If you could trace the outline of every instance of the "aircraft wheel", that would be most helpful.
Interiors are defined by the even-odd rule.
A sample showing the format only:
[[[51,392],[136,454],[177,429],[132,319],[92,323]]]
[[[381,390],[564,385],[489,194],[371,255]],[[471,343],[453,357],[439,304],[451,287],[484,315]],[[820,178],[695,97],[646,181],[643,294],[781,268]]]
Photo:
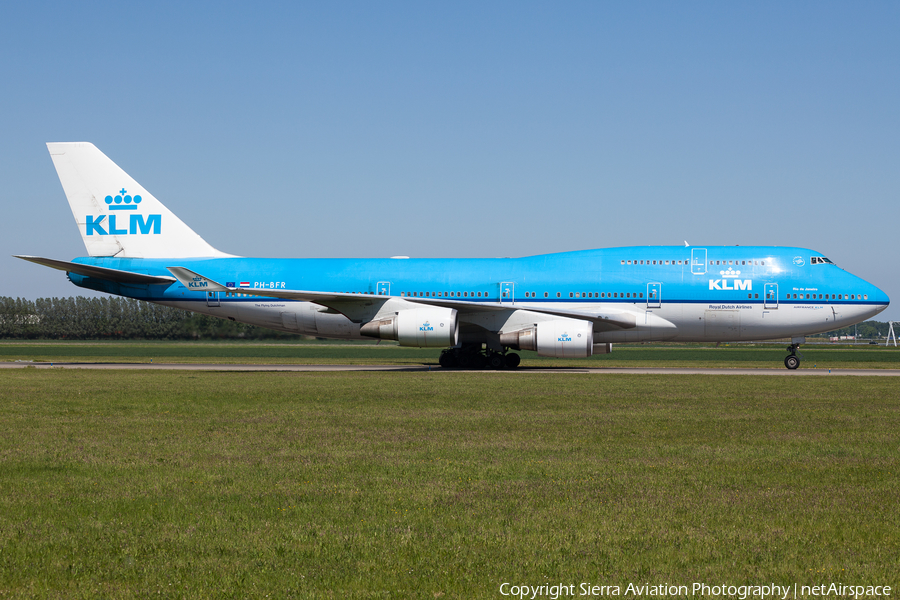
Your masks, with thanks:
[[[800,366],[800,359],[796,355],[792,354],[786,357],[784,361],[785,366],[790,370],[795,370]]]
[[[439,363],[442,368],[452,368],[456,366],[458,361],[452,352],[445,352],[440,355]]]
[[[515,353],[508,353],[505,357],[506,368],[510,369],[514,369],[518,367],[520,363],[520,356]]]
[[[496,353],[492,353],[488,358],[488,365],[493,369],[502,369],[505,365],[505,357],[501,354]]]

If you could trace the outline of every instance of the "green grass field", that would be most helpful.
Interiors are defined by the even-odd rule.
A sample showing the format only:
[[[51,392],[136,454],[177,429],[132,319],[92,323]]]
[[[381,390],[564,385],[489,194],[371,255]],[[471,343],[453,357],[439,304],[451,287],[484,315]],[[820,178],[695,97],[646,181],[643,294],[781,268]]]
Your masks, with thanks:
[[[71,362],[91,362],[170,363],[207,363],[358,364],[437,365],[441,349],[405,348],[392,343],[278,342],[273,343],[239,342],[64,342],[53,341],[32,342],[0,342],[0,361]],[[707,368],[730,367],[757,368],[783,368],[786,344],[716,346],[690,345],[636,345],[615,345],[612,354],[595,356],[588,359],[564,359],[542,358],[533,352],[521,352],[524,367],[686,367]],[[850,347],[846,346],[808,345],[801,348],[804,357],[801,368],[900,368],[900,349],[881,346]]]
[[[0,373],[0,598],[221,598],[500,598],[499,584],[751,583],[900,585],[900,512],[900,396],[894,377],[611,376],[480,373],[302,373],[128,372],[20,369]]]

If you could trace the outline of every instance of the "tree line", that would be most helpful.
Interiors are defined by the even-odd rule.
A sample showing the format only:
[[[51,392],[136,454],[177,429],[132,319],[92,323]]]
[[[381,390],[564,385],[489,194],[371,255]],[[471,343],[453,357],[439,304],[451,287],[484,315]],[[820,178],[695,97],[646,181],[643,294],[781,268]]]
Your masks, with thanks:
[[[0,297],[0,338],[15,339],[155,339],[159,340],[224,339],[297,339],[295,335],[128,298],[116,297],[96,297],[41,298],[33,301],[20,298]],[[864,339],[886,338],[889,326],[887,322],[867,321],[856,325],[857,336]],[[847,336],[855,333],[851,326],[811,337]]]
[[[271,339],[275,338],[298,339],[295,335],[128,298],[114,297],[80,297],[40,298],[33,301],[21,298],[0,297],[0,338],[13,339],[137,339],[160,340],[226,339]]]

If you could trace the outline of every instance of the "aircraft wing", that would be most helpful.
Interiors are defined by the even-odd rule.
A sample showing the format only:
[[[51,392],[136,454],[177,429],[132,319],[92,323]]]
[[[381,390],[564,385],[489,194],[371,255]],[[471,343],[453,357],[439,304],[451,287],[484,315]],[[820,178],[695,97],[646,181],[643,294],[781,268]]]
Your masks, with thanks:
[[[399,299],[415,304],[451,308],[461,312],[482,312],[520,310],[562,317],[586,320],[590,321],[602,329],[630,329],[636,327],[637,323],[635,314],[624,310],[604,310],[598,311],[571,309],[511,306],[507,304],[474,302],[444,298],[404,297]],[[338,312],[344,313],[348,302],[361,301],[375,302],[388,300],[393,297],[361,293],[323,292],[299,290],[268,290],[264,289],[227,287],[183,267],[167,267],[181,283],[190,288],[199,288],[207,291],[232,292],[277,299],[304,301],[320,304]]]
[[[494,303],[490,304],[445,298],[404,297],[401,299],[414,304],[451,308],[461,312],[486,312],[519,310],[556,316],[590,321],[603,329],[629,329],[637,326],[636,316],[630,312],[618,310],[593,311],[552,308],[513,306],[506,304]],[[340,305],[348,301],[359,300],[377,301],[389,299],[391,297],[366,294],[300,291],[288,290],[266,290],[241,288],[230,290],[252,295],[280,299],[303,300],[317,303],[342,312]]]
[[[636,327],[636,318],[633,313],[622,310],[598,310],[547,308],[532,305],[526,307],[501,303],[486,304],[482,303],[450,300],[445,298],[422,298],[416,297],[410,298],[404,297],[403,299],[414,303],[452,308],[461,312],[472,311],[500,311],[519,310],[550,315],[592,321],[595,325],[605,325],[615,329],[627,329]]]
[[[78,274],[84,276],[122,283],[131,284],[170,284],[175,282],[175,278],[166,276],[157,276],[77,263],[41,257],[22,255],[14,255],[14,257],[55,269]]]

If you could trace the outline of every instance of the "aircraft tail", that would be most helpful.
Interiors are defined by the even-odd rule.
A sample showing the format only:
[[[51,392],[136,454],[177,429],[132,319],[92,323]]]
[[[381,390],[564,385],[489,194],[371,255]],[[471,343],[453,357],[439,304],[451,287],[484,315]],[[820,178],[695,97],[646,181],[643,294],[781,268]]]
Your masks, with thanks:
[[[70,143],[47,143],[48,148],[89,255],[93,257],[166,258],[195,257],[226,257],[230,255],[217,251],[91,143],[74,142]]]

